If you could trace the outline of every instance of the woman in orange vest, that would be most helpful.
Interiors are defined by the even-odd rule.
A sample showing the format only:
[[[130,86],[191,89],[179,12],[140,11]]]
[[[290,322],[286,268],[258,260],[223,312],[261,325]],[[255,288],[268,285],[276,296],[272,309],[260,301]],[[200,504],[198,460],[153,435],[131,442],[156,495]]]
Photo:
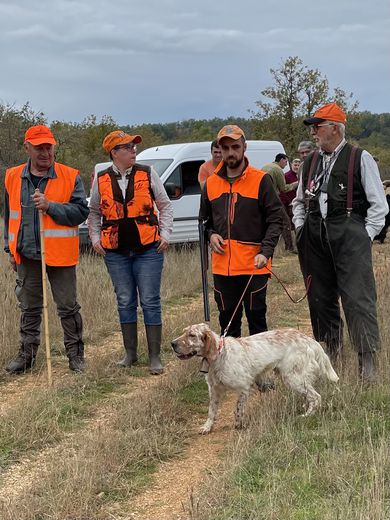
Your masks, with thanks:
[[[30,128],[26,131],[24,146],[29,158],[27,163],[6,170],[5,185],[5,251],[9,253],[11,265],[17,273],[17,283],[15,292],[22,312],[20,324],[21,345],[17,357],[10,362],[6,368],[9,373],[22,372],[33,366],[40,341],[40,328],[42,313],[42,285],[40,235],[38,210],[43,211],[44,235],[46,268],[53,296],[64,333],[64,342],[70,369],[79,372],[84,370],[84,345],[82,337],[82,320],[76,298],[76,265],[78,261],[79,246],[78,227],[88,216],[88,208],[83,184],[78,171],[74,169],[54,161],[54,149],[56,142],[51,130],[42,124]]]
[[[107,135],[103,142],[103,147],[113,161],[113,165],[98,173],[93,184],[90,202],[89,232],[94,250],[103,256],[116,293],[118,311],[126,356],[117,364],[124,367],[131,367],[137,360],[137,308],[139,299],[142,308],[148,345],[150,373],[157,375],[163,372],[160,355],[162,326],[160,290],[164,253],[168,247],[169,239],[173,225],[173,209],[160,178],[153,168],[136,162],[136,145],[143,139],[138,135],[133,136],[118,130]]]

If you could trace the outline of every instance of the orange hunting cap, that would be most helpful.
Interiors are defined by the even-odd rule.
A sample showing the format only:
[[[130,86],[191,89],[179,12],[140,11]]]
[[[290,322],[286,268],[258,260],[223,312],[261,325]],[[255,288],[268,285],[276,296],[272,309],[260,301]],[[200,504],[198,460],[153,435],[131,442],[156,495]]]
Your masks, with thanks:
[[[222,138],[227,137],[232,138],[230,139],[236,140],[240,139],[242,136],[245,140],[245,135],[242,129],[236,125],[227,125],[222,128],[219,132],[217,136],[217,142],[219,143]]]
[[[120,130],[116,130],[108,134],[104,139],[102,145],[103,149],[109,154],[112,150],[112,149],[119,145],[124,144],[132,143],[136,144],[142,142],[142,137],[139,135],[130,135]]]
[[[31,126],[26,132],[24,142],[28,142],[35,146],[42,144],[49,144],[56,145],[56,141],[51,131],[47,126],[41,125]]]
[[[313,117],[305,119],[304,123],[306,126],[326,121],[337,122],[345,124],[346,122],[346,115],[344,112],[337,104],[333,102],[325,105],[317,110]]]

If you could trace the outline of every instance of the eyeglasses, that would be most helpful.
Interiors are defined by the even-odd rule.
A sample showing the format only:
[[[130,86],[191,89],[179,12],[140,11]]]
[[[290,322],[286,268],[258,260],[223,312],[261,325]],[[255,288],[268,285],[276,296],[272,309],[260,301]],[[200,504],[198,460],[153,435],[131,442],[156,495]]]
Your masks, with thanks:
[[[326,126],[335,126],[335,123],[330,122],[328,123],[315,123],[311,125],[310,126],[310,131],[318,131],[318,128]]]
[[[135,145],[131,143],[127,143],[129,144],[124,144],[115,146],[114,149],[114,150],[118,150],[123,149],[130,151],[135,151],[135,153],[137,149],[136,145]]]

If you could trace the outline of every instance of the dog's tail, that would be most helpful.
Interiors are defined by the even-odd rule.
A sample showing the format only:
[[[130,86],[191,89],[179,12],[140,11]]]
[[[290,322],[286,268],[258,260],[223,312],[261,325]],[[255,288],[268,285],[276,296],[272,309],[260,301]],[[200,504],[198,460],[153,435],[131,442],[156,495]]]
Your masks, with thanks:
[[[333,368],[328,356],[324,351],[322,347],[318,342],[314,341],[312,344],[314,351],[316,360],[321,370],[321,374],[325,376],[332,382],[336,383],[339,381],[339,377]]]

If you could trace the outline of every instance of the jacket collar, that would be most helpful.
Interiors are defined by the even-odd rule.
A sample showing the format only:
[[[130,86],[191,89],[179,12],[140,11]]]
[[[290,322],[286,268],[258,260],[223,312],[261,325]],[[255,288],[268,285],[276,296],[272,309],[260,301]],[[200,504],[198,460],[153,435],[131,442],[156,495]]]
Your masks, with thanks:
[[[30,178],[30,165],[31,163],[30,158],[25,165],[21,176],[23,178]],[[47,175],[43,176],[45,177],[50,178],[57,178],[57,176],[55,172],[55,164],[57,163],[54,163],[54,166],[51,166],[48,171]]]

